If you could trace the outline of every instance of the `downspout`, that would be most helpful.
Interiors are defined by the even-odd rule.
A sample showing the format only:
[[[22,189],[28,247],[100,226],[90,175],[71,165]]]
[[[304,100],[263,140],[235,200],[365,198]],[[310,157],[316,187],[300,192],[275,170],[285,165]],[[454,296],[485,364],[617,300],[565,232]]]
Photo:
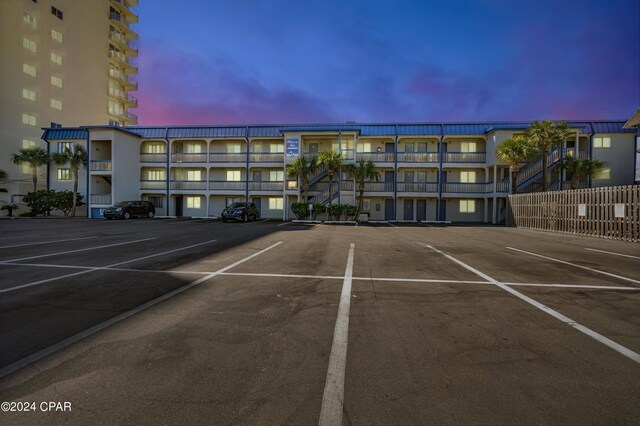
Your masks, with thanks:
[[[87,165],[86,188],[86,194],[87,214],[87,218],[92,218],[91,202],[90,195],[90,187],[91,179],[90,181],[91,159],[90,139],[89,128],[86,129],[87,133],[86,140],[87,147],[86,152],[87,150]],[[113,205],[113,198],[111,203]]]
[[[589,158],[592,159],[593,157],[593,139],[594,133],[593,124],[590,122],[589,124],[591,132],[590,131],[589,138]],[[590,174],[588,177],[588,187],[592,189],[592,177]],[[579,152],[577,151],[579,147],[576,147],[576,152]]]
[[[341,188],[342,174],[342,170],[340,169],[336,172],[338,172],[338,200],[337,198],[338,204],[341,204]],[[343,131],[339,130],[339,140],[338,138],[339,146],[339,152],[342,153],[342,132]],[[332,203],[333,199],[333,193],[330,193],[331,201]],[[330,182],[331,187],[333,182]]]
[[[248,125],[245,129],[246,156],[246,162],[245,195],[245,200],[248,204],[249,200],[249,187],[248,182],[249,184],[250,160],[250,153],[249,130]]]
[[[393,190],[394,194],[393,198],[394,204],[394,213],[393,218],[395,222],[397,219],[398,202],[397,195],[398,170],[398,126],[396,123],[395,127],[394,144],[394,173]],[[386,211],[385,214],[386,217]]]
[[[167,149],[166,154],[167,152],[166,159],[166,215],[169,216],[171,211],[170,206],[170,158],[171,154],[170,149],[170,143],[168,137],[168,132],[169,128],[167,127],[165,130],[165,136],[164,138],[166,142]]]
[[[441,129],[440,142],[439,140],[438,153],[439,162],[438,169],[438,196],[437,203],[436,220],[440,221],[445,219],[441,217],[442,215],[442,190],[443,184],[442,180],[443,172],[443,157],[444,135],[444,124],[440,124]]]
[[[46,177],[47,175],[46,182],[46,189],[50,191],[50,164],[48,161],[46,167],[47,172]],[[50,148],[50,142],[46,139],[47,135],[47,134],[46,130],[41,139],[43,139],[47,145],[47,153],[49,157],[51,155]]]

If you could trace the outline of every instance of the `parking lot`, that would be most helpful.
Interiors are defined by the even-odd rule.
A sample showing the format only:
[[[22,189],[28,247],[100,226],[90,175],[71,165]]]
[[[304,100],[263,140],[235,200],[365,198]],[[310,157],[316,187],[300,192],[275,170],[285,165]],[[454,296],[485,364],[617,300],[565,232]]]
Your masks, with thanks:
[[[307,225],[268,221],[228,225],[209,220],[160,219],[119,221],[39,219],[0,220],[0,401],[71,402],[71,411],[1,412],[1,424],[124,423],[160,424],[183,423],[236,424],[640,424],[640,246],[636,244],[499,227],[399,225],[357,226]]]

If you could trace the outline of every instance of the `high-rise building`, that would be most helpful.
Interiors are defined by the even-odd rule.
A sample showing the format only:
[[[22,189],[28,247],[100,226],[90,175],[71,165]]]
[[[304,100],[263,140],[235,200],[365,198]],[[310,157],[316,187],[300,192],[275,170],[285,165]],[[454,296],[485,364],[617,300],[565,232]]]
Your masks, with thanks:
[[[26,166],[15,166],[10,162],[11,154],[30,146],[45,146],[41,139],[43,127],[74,126],[87,123],[122,126],[137,124],[137,116],[129,111],[137,106],[137,99],[130,93],[137,90],[137,81],[132,75],[137,73],[136,57],[138,52],[135,42],[138,36],[130,27],[139,20],[132,8],[138,5],[138,0],[1,0],[0,5],[0,111],[0,169],[8,172],[8,178],[0,181],[0,203],[20,202],[22,196],[32,189],[31,170]],[[46,166],[39,170],[39,187],[46,186]]]

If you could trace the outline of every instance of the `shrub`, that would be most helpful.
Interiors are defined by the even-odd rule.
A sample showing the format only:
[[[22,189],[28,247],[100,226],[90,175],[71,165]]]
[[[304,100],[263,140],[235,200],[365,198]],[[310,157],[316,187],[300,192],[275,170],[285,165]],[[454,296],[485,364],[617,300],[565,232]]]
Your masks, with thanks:
[[[291,208],[292,212],[296,215],[297,219],[303,219],[307,218],[309,214],[308,203],[300,202],[295,202],[297,203],[292,203]]]
[[[312,216],[313,220],[316,220],[317,216],[326,213],[327,209],[327,205],[320,203],[314,203],[313,206]]]
[[[341,205],[339,204],[331,204],[327,206],[327,211],[329,218],[329,220],[337,220],[337,221],[341,220],[341,218],[343,210]]]
[[[59,210],[63,212],[67,217],[73,208],[73,192],[68,190],[59,192],[54,192],[51,197],[52,208]],[[82,201],[83,196],[77,192],[76,206],[81,206],[84,204]]]
[[[358,207],[354,205],[346,204],[341,206],[342,208],[342,212],[345,216],[345,220],[355,220],[358,213]]]
[[[52,201],[55,191],[51,190],[40,190],[33,192],[29,192],[23,199],[23,200],[31,210],[31,214],[35,216],[40,215],[45,215],[53,209],[53,203]]]

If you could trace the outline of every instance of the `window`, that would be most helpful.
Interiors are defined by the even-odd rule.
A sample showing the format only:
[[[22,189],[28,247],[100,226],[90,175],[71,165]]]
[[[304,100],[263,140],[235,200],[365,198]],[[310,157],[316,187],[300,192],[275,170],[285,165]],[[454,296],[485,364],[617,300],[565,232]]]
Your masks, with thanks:
[[[425,142],[421,142],[417,144],[417,152],[422,153],[428,152],[427,151],[427,143]]]
[[[605,168],[594,174],[594,179],[599,180],[610,180],[611,178],[611,169],[609,168]]]
[[[26,139],[22,139],[22,147],[25,148],[29,148],[36,147],[36,143],[34,140]]]
[[[147,199],[154,207],[159,208],[163,208],[164,206],[164,197],[160,196],[148,196]]]
[[[611,138],[609,137],[594,137],[593,140],[593,147],[596,148],[611,148]]]
[[[37,51],[37,43],[25,37],[23,37],[23,47],[28,50],[34,53],[38,52]]]
[[[62,110],[62,101],[57,99],[51,98],[50,100],[50,104],[51,108],[53,108],[57,110]]]
[[[156,181],[162,181],[166,179],[166,175],[164,170],[149,170],[147,173],[147,180]]]
[[[37,27],[37,23],[35,18],[28,13],[27,12],[23,12],[23,22],[28,25],[32,27],[32,28],[36,28]]]
[[[269,209],[272,210],[283,210],[283,198],[269,198]]]
[[[282,144],[271,144],[270,147],[270,152],[273,153],[283,153],[284,151],[284,145]]]
[[[53,128],[62,128],[62,124],[54,122],[50,122],[50,127]]]
[[[460,204],[459,209],[460,213],[475,213],[476,209],[476,201],[474,200],[459,200]]]
[[[70,169],[66,168],[59,168],[57,172],[57,174],[58,180],[62,181],[66,181],[71,179]]]
[[[239,143],[230,143],[232,144],[227,144],[227,153],[241,153],[241,144]]]
[[[58,142],[57,145],[57,152],[60,153],[64,153],[66,149],[73,152],[74,147],[74,143],[72,142]]]
[[[36,77],[37,75],[37,71],[36,67],[28,64],[23,64],[23,72],[33,77]]]
[[[51,85],[56,86],[54,87],[62,88],[63,86],[63,82],[62,78],[57,77],[52,75],[50,79]]]
[[[55,16],[61,20],[63,19],[63,12],[55,7],[53,5],[51,8],[51,13]]]
[[[22,120],[23,124],[31,125],[32,126],[36,126],[36,118],[34,115],[23,113],[22,116]]]
[[[476,172],[474,171],[461,171],[460,174],[460,182],[463,183],[475,183],[476,181]]]
[[[59,43],[62,43],[63,41],[63,34],[59,32],[54,29],[51,29],[51,38]]]
[[[50,57],[52,62],[58,65],[62,66],[63,62],[63,60],[62,56],[52,52],[51,53]]]
[[[362,142],[364,143],[359,143],[357,146],[357,152],[371,152],[372,148],[372,146],[370,142]]]
[[[409,153],[413,153],[414,151],[414,144],[412,143],[405,143],[405,152]]]
[[[201,197],[187,196],[186,199],[187,208],[196,209],[200,209],[201,207]]]
[[[152,143],[146,145],[146,150],[143,152],[148,153],[166,153],[165,148],[165,144],[161,143]]]
[[[242,197],[226,197],[226,204],[225,204],[227,207],[237,202],[244,202],[246,198]]]
[[[470,152],[472,153],[477,152],[477,146],[476,142],[461,142],[461,152]]]
[[[281,170],[277,170],[275,171],[270,171],[270,176],[269,180],[271,181],[282,182],[283,180],[283,171]]]
[[[241,181],[241,171],[239,170],[227,170],[226,173],[227,177],[227,181]]]
[[[426,182],[426,171],[417,171],[417,182],[422,183]]]
[[[34,102],[37,100],[37,96],[35,91],[24,88],[22,90],[22,97],[31,101],[35,101]]]
[[[190,181],[201,181],[201,170],[187,170],[187,180]]]
[[[201,153],[202,151],[202,145],[200,144],[189,144],[189,143],[184,145],[184,151],[182,152],[189,153]]]

